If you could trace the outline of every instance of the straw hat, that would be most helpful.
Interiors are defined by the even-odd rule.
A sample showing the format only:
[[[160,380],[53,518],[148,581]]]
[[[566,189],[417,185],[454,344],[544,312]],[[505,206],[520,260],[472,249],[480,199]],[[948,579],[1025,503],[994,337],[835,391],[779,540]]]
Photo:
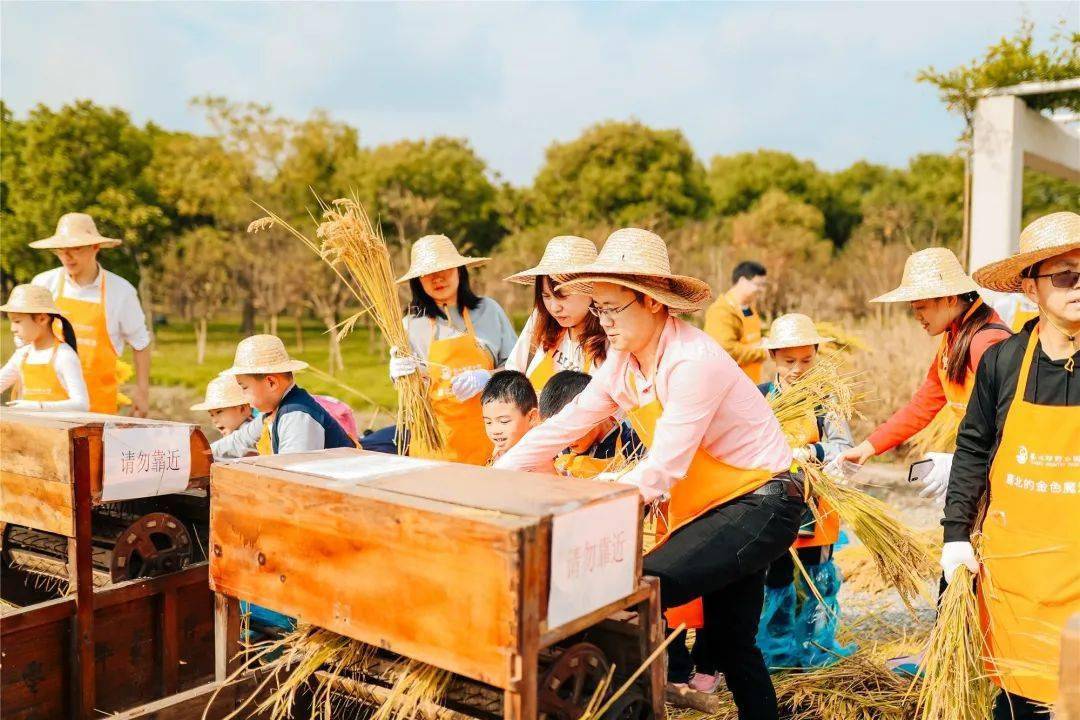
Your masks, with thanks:
[[[607,282],[623,286],[644,293],[676,312],[691,312],[701,309],[710,301],[712,294],[708,284],[698,279],[672,273],[666,244],[662,238],[654,233],[639,228],[624,228],[614,232],[608,237],[595,262],[578,268],[572,273],[557,276],[559,288],[578,293],[590,293],[592,282]]]
[[[220,375],[208,382],[204,401],[191,406],[191,411],[207,411],[241,406],[248,404],[239,385],[233,375]]]
[[[444,235],[428,235],[418,239],[411,247],[411,264],[408,273],[397,279],[396,283],[403,283],[421,276],[457,267],[477,265],[489,261],[487,257],[465,257],[460,254],[450,239]]]
[[[300,371],[308,367],[307,362],[291,359],[282,341],[274,335],[259,334],[246,338],[238,344],[234,359],[234,365],[220,374],[229,376],[280,373]]]
[[[874,303],[905,302],[954,296],[978,291],[978,285],[966,274],[954,253],[946,248],[936,247],[921,250],[910,255],[905,264],[902,280],[899,287],[869,301]]]
[[[505,278],[508,281],[524,285],[531,285],[537,276],[550,276],[567,274],[582,266],[588,265],[596,261],[598,254],[594,242],[585,238],[574,236],[557,236],[548,242],[538,265]]]
[[[803,314],[791,313],[780,316],[773,321],[770,327],[768,337],[762,341],[762,347],[768,350],[815,345],[819,345],[834,341],[833,337],[821,336],[811,318]]]
[[[103,248],[112,248],[120,245],[122,241],[118,239],[104,237],[99,234],[94,221],[90,215],[83,213],[67,213],[60,218],[54,235],[44,239],[29,243],[30,247],[37,249],[57,249],[99,245]]]
[[[60,310],[56,306],[51,292],[45,287],[34,285],[25,284],[14,287],[6,304],[0,306],[0,311],[33,314],[40,313],[61,315]]]
[[[1080,248],[1080,214],[1064,211],[1044,216],[1030,223],[1020,235],[1018,253],[1007,259],[986,265],[974,274],[975,280],[982,286],[992,290],[1007,292],[1019,292],[1021,288],[1021,273],[1028,268],[1049,258]]]

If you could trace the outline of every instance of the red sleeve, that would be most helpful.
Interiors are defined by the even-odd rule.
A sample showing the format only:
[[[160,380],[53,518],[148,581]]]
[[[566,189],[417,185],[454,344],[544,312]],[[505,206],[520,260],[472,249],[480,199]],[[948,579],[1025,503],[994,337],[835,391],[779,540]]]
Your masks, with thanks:
[[[983,355],[988,348],[1010,337],[1011,333],[1005,330],[991,328],[978,332],[972,337],[969,349],[969,371],[975,372]]]
[[[929,424],[946,403],[946,399],[935,364],[931,364],[926,378],[907,405],[897,411],[887,420],[871,433],[868,440],[878,454],[884,453],[909,439]]]

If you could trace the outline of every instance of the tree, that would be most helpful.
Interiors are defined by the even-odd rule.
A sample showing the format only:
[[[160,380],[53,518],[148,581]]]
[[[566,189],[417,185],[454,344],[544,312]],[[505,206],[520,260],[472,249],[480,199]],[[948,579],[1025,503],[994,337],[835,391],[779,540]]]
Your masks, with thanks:
[[[502,233],[495,210],[495,188],[487,175],[487,166],[464,139],[437,137],[430,140],[406,140],[361,151],[355,158],[343,163],[341,184],[354,188],[373,217],[381,217],[388,237],[400,237],[421,224],[427,232],[445,234],[460,243],[466,243],[480,252],[487,252],[500,238]]]
[[[746,152],[728,156],[717,156],[712,159],[708,175],[708,181],[715,211],[723,215],[733,215],[747,211],[764,195],[771,190],[780,190],[786,195],[819,207],[823,205],[828,191],[826,177],[811,161],[801,160],[786,152],[762,149],[754,152]]]
[[[157,280],[154,285],[159,298],[180,311],[182,316],[193,321],[196,340],[196,362],[200,365],[204,363],[209,320],[218,314],[233,297],[232,266],[236,257],[227,232],[221,232],[207,225],[189,230],[168,244],[162,254]]]
[[[821,208],[825,218],[825,234],[838,246],[844,245],[864,217],[867,195],[879,187],[897,184],[898,171],[879,165],[860,160],[845,169],[827,176],[826,181],[826,196]]]
[[[681,131],[653,129],[637,121],[600,123],[589,128],[578,138],[566,143],[554,143],[547,149],[545,162],[536,177],[533,188],[541,221],[554,223],[638,225],[655,226],[665,223],[675,224],[704,216],[710,204],[704,169]]]

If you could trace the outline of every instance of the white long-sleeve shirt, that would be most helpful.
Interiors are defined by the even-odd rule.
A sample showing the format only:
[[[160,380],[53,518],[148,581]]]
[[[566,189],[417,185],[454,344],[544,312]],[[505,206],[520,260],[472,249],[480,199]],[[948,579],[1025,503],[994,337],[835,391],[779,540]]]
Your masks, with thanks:
[[[514,370],[530,375],[543,361],[545,353],[541,347],[530,353],[536,320],[536,311],[529,317],[510,354],[506,361],[505,369]],[[587,365],[585,352],[581,344],[570,338],[569,333],[564,334],[553,354],[553,360],[556,372],[571,370],[594,374],[600,365],[592,364],[586,372]]]
[[[73,349],[65,343],[60,343],[56,348],[54,367],[60,383],[69,396],[68,400],[56,401],[42,401],[42,409],[52,411],[63,411],[84,412],[89,409],[89,398],[79,358]],[[44,365],[53,360],[53,348],[38,350],[32,345],[24,345],[15,351],[0,371],[0,392],[6,391],[20,378],[21,368],[24,359],[28,365]]]
[[[276,425],[278,441],[277,454],[310,452],[326,449],[325,430],[314,418],[305,412],[293,411],[281,416]],[[266,415],[259,415],[246,423],[229,435],[211,443],[211,449],[215,460],[245,457],[257,452],[257,444],[261,434]]]
[[[96,303],[101,301],[101,283],[105,281],[106,323],[110,339],[118,355],[122,355],[126,343],[136,350],[142,350],[150,344],[150,337],[145,318],[136,290],[127,280],[100,267],[96,277],[89,285],[81,286],[68,276],[62,266],[39,274],[32,280],[32,284],[48,288],[55,298],[62,276],[64,280],[64,297]]]

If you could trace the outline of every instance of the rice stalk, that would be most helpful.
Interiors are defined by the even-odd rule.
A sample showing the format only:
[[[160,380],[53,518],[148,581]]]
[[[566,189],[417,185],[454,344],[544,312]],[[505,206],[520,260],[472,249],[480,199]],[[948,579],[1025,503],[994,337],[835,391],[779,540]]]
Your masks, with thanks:
[[[327,263],[362,306],[361,310],[341,323],[338,330],[339,339],[348,334],[359,319],[366,313],[375,322],[389,346],[401,352],[409,352],[410,343],[402,321],[403,314],[393,273],[389,249],[378,224],[373,223],[358,200],[354,197],[335,200],[328,204],[320,200],[322,219],[317,226],[314,241],[294,228],[280,216],[259,205],[267,216],[251,223],[247,231],[256,232],[278,225],[301,241]],[[394,381],[399,397],[397,417],[399,453],[407,436],[418,446],[434,452],[442,449],[443,443],[427,392],[427,382],[418,372]]]
[[[966,567],[962,566],[956,570],[950,583],[940,598],[937,620],[931,631],[928,646],[920,668],[921,681],[917,679],[911,684],[913,689],[917,685],[917,712],[921,720],[987,720],[995,690],[982,666],[985,648],[973,575]]]
[[[842,359],[835,353],[820,356],[814,365],[796,380],[785,387],[782,392],[770,395],[769,405],[787,436],[800,444],[802,440],[798,435],[806,418],[822,412],[847,421],[855,414],[857,401],[861,397],[857,390],[856,373],[842,371]]]
[[[935,416],[927,426],[920,431],[907,442],[907,446],[912,457],[923,457],[930,452],[952,452],[955,448],[960,418],[952,408],[946,405]]]
[[[843,574],[845,586],[851,591],[873,596],[892,591],[893,587],[885,582],[878,571],[873,556],[863,544],[853,544],[843,548],[835,554],[834,561]],[[939,554],[941,542],[941,534],[940,529],[917,533],[920,542],[925,546],[932,557]]]

